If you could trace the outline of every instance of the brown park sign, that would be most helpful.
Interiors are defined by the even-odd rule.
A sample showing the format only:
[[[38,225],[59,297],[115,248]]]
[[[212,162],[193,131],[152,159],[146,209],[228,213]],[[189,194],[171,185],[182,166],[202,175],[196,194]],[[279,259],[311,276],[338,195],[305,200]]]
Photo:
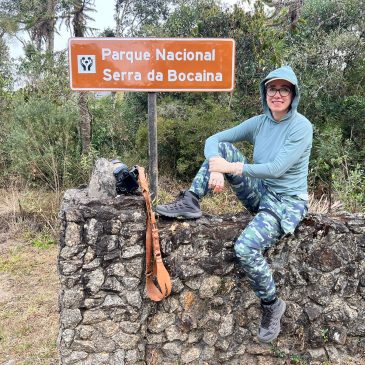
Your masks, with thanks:
[[[231,91],[234,87],[235,43],[233,39],[203,38],[103,38],[70,38],[69,43],[70,86],[74,90],[147,91],[151,92],[160,91]]]

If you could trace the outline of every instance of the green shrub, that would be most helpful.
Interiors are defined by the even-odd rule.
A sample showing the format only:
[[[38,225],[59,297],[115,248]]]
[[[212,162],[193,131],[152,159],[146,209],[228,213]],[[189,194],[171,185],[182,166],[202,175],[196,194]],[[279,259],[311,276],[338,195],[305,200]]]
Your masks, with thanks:
[[[58,192],[64,185],[69,186],[81,179],[78,175],[79,155],[77,124],[78,119],[76,106],[71,102],[66,102],[62,105],[55,105],[51,100],[33,98],[26,101],[20,99],[15,105],[8,137],[6,141],[5,152],[9,157],[10,164],[9,171],[36,185],[41,185]]]
[[[166,117],[159,117],[157,125],[159,164],[161,173],[180,178],[184,180],[190,180],[195,174],[200,165],[204,160],[204,155],[203,153],[205,140],[211,135],[234,125],[234,115],[227,107],[223,107],[208,100],[199,106],[195,105],[194,106],[184,105],[182,114],[178,113],[182,106],[179,102],[174,105],[171,101],[163,106],[169,109],[169,113],[160,113]],[[137,133],[136,142],[136,148],[142,157],[146,156],[148,152],[148,133],[146,125],[141,125]]]
[[[365,211],[365,175],[364,168],[358,163],[354,168],[350,170],[346,169],[336,169],[333,174],[334,187],[338,195],[346,210],[354,212],[359,211]]]

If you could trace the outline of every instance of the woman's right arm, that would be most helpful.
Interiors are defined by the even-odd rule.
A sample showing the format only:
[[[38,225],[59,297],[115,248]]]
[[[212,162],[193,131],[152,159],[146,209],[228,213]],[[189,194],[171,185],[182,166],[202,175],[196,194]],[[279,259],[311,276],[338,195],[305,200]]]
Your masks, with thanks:
[[[214,157],[219,156],[219,142],[229,142],[233,143],[239,141],[248,141],[253,143],[254,133],[257,126],[258,121],[258,117],[254,117],[245,121],[234,127],[215,134],[208,138],[205,143],[205,147],[204,152],[205,158],[209,160],[210,158]]]

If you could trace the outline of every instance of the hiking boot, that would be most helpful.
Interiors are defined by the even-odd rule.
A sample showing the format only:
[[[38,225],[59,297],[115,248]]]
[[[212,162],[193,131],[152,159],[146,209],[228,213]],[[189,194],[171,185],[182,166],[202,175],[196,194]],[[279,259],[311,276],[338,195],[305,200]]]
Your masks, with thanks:
[[[262,318],[260,326],[258,333],[258,337],[261,342],[267,343],[272,341],[279,335],[280,329],[280,320],[286,309],[286,303],[282,300],[279,297],[276,302],[271,305],[267,305],[261,304],[262,312]]]
[[[184,191],[179,194],[177,199],[173,202],[169,204],[163,205],[157,205],[155,211],[160,215],[168,217],[172,217],[193,218],[198,218],[202,216],[202,212],[201,212],[198,198],[190,191]]]

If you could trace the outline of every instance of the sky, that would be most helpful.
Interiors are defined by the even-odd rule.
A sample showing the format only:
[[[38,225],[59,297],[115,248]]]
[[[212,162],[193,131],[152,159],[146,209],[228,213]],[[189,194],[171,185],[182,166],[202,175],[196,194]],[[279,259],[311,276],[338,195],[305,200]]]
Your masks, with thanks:
[[[108,27],[112,28],[115,26],[114,21],[114,6],[115,0],[95,0],[95,6],[96,12],[91,13],[91,17],[95,20],[87,25],[98,30],[94,31],[96,32],[101,31]],[[68,40],[71,36],[68,30],[64,26],[59,30],[60,34],[55,36],[55,51],[66,49],[68,46]],[[8,44],[10,48],[10,53],[11,57],[17,58],[23,54],[22,48],[22,44],[14,38],[8,40]]]
[[[95,0],[95,4],[94,8],[98,11],[92,13],[91,16],[95,20],[87,25],[98,30],[95,31],[96,35],[100,30],[101,31],[108,27],[114,28],[115,24],[114,17],[114,8],[115,0]],[[57,51],[65,49],[68,47],[68,40],[71,36],[68,30],[64,26],[59,30],[60,34],[55,36],[55,50]],[[12,39],[8,39],[8,44],[10,49],[10,53],[11,57],[15,58],[19,57],[23,55],[22,45],[17,39],[13,37]],[[240,0],[224,0],[225,3],[232,4],[236,3]]]

